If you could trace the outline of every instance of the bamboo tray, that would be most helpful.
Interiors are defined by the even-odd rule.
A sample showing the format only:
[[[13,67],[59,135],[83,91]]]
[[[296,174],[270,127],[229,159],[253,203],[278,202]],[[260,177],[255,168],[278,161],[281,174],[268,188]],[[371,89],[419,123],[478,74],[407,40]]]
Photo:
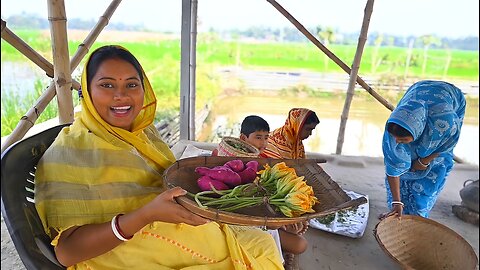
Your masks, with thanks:
[[[201,166],[213,167],[221,165],[230,160],[239,159],[245,162],[252,160],[258,161],[261,169],[266,162],[271,166],[279,162],[284,162],[289,166],[295,168],[298,176],[305,176],[306,183],[312,186],[315,194],[319,201],[313,208],[316,213],[308,213],[298,217],[290,218],[285,216],[280,213],[276,214],[271,213],[264,205],[236,210],[235,212],[228,212],[209,207],[205,208],[200,208],[194,200],[188,196],[176,197],[177,202],[192,212],[209,219],[219,222],[237,225],[267,226],[272,225],[280,226],[295,223],[330,214],[340,210],[354,207],[367,202],[364,197],[352,200],[340,187],[318,164],[326,162],[325,160],[313,159],[282,159],[260,158],[233,157],[213,156],[203,156],[183,159],[176,162],[166,169],[163,175],[165,183],[168,188],[179,186],[192,193],[196,193],[200,191],[196,181],[200,176],[194,172],[196,167]]]
[[[471,270],[476,269],[478,263],[478,259],[473,249],[467,241],[458,234],[449,228],[439,223],[429,219],[418,216],[408,215],[403,215],[400,219],[396,217],[389,217],[383,220],[376,225],[374,232],[377,241],[383,250],[404,269],[438,270],[436,269],[453,270],[459,269],[466,270]]]

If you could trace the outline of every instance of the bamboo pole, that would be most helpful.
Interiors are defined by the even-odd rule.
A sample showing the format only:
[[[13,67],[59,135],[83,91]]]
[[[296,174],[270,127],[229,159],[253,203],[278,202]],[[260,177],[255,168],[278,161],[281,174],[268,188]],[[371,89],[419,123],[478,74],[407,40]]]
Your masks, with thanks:
[[[55,88],[55,84],[52,82],[42,95],[38,98],[35,104],[20,120],[13,132],[6,139],[1,148],[2,154],[10,145],[23,138],[28,131],[34,124],[46,107],[56,94]],[[85,39],[80,45],[70,63],[71,70],[74,70],[80,62],[103,29],[108,24],[109,20],[121,1],[122,0],[113,0],[105,12],[100,18],[99,21]],[[4,29],[6,24],[5,25],[2,20],[2,33]]]
[[[195,131],[196,127],[195,122],[196,116],[195,118],[196,109],[195,111],[196,97],[196,53],[197,31],[197,12],[198,0],[192,0],[191,9],[191,36],[190,40],[191,44],[190,49],[190,95],[189,100],[190,98],[189,107],[190,105],[189,114],[189,137],[193,140],[195,140]]]
[[[68,46],[65,5],[63,0],[48,0],[48,12],[50,27],[52,45],[54,72],[54,80],[57,96],[59,124],[72,123],[74,119],[74,114],[73,101],[70,89],[72,85]]]
[[[337,140],[336,154],[341,154],[343,145],[346,125],[348,118],[350,107],[354,94],[356,80],[358,73],[362,57],[363,51],[367,38],[368,30],[371,16],[373,9],[374,0],[368,0],[365,7],[364,12],[364,16],[360,34],[354,59],[351,70],[347,93],[341,117],[339,132]]]
[[[101,32],[104,28],[108,24],[111,17],[121,2],[121,0],[112,0],[112,1],[105,11],[103,15],[99,19],[97,23],[84,40],[79,46],[75,54],[72,58],[70,62],[70,68],[72,72],[76,68],[83,58],[88,52],[91,46],[98,37]]]
[[[2,19],[2,28],[1,37],[25,56],[33,62],[39,67],[46,72],[47,76],[53,78],[53,65],[47,60],[33,49],[19,37],[15,35],[11,30],[6,27],[6,22]]]
[[[37,100],[33,107],[23,116],[21,118],[19,122],[13,131],[6,139],[1,148],[2,153],[11,145],[24,137],[24,136],[33,125],[40,115],[56,94],[55,85],[52,81],[48,88],[47,88]]]
[[[192,11],[192,0],[182,0],[181,29],[181,45],[180,82],[180,140],[193,140],[194,138],[190,137],[190,121],[191,113],[190,98],[192,95],[192,91],[190,82],[191,78],[190,74],[191,70],[190,66],[191,62],[190,60],[191,56],[191,49],[192,41],[191,43]]]
[[[341,68],[347,73],[350,74],[351,70],[347,65],[334,54],[330,51],[319,41],[301,24],[287,11],[280,5],[274,0],[266,0],[270,3],[281,13],[302,33],[315,45],[321,50]],[[395,107],[386,100],[380,95],[373,90],[361,77],[357,76],[356,81],[371,95],[378,101],[387,108],[392,111]]]
[[[2,33],[1,37],[16,49],[43,70],[45,71],[48,77],[53,78],[54,71],[53,64],[52,64],[21,39],[8,29],[8,27],[3,27],[4,23],[7,24],[2,19]],[[77,90],[80,88],[80,84],[77,80],[72,80],[72,87]]]

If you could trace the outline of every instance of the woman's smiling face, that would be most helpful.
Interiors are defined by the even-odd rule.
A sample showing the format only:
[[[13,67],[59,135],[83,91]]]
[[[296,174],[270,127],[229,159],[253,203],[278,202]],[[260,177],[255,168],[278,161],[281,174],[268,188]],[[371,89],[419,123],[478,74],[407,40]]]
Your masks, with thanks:
[[[137,71],[132,64],[119,58],[113,58],[103,61],[100,65],[96,73],[93,77],[90,83],[90,93],[93,105],[101,117],[110,125],[128,130],[130,130],[135,119],[143,107],[144,95],[144,91],[140,77]]]

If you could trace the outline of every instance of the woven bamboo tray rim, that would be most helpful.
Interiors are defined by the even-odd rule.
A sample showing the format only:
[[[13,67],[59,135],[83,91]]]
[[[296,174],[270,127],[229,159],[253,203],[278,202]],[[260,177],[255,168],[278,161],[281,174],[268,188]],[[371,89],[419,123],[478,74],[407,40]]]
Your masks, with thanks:
[[[295,168],[299,176],[304,175],[306,180],[307,184],[311,185],[317,198],[321,201],[313,207],[316,213],[308,213],[298,217],[291,218],[280,215],[274,216],[263,206],[240,210],[235,212],[228,212],[209,207],[205,209],[199,207],[193,199],[187,196],[176,197],[177,202],[192,212],[209,219],[220,222],[238,225],[247,225],[264,226],[275,225],[280,226],[295,223],[330,214],[340,210],[355,207],[367,202],[363,197],[358,199],[352,200],[340,187],[317,163],[322,163],[327,162],[323,159],[283,159],[261,158],[234,157],[220,156],[203,156],[183,159],[176,162],[166,169],[163,176],[165,183],[168,188],[179,186],[192,193],[196,193],[200,191],[197,185],[196,181],[200,176],[193,171],[196,167],[201,166],[212,167],[221,165],[230,160],[239,159],[245,162],[252,160],[258,161],[261,166],[268,163],[272,166],[277,163],[284,162],[289,166]]]
[[[253,145],[245,141],[238,139],[240,138],[231,137],[225,136],[227,137],[223,137],[218,146],[218,155],[221,156],[247,157],[257,157],[260,153],[259,149],[258,149]],[[229,142],[233,142],[241,145],[248,149],[251,152],[245,152],[238,149],[229,144]]]
[[[413,215],[404,215],[399,219],[393,216],[387,218],[378,223],[374,230],[374,235],[382,250],[404,269],[421,269],[430,270],[443,269],[447,270],[462,269],[477,269],[478,259],[471,245],[462,237],[457,233],[448,227],[433,220]]]

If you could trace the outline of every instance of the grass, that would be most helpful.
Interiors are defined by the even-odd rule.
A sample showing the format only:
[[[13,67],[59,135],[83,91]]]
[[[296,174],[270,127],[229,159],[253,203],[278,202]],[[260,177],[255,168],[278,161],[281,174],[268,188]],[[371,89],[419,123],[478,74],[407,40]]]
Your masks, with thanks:
[[[36,101],[43,91],[44,86],[42,81],[37,79],[34,84],[35,91],[27,93],[23,96],[17,92],[11,91],[2,92],[1,107],[1,113],[2,117],[1,124],[1,135],[2,137],[10,134],[14,129],[22,116],[24,116]],[[58,113],[58,106],[55,98],[53,99],[40,115],[36,122],[37,124],[56,117]],[[72,91],[72,97],[74,102],[74,106],[78,106],[79,102],[76,91]]]
[[[246,68],[257,69],[307,70],[330,73],[345,73],[331,60],[325,57],[320,50],[310,43],[249,43],[229,42],[205,39],[200,34],[197,47],[196,88],[196,103],[198,109],[212,100],[222,91],[221,83],[215,71],[218,66],[228,66],[239,65]],[[158,99],[158,117],[179,112],[180,75],[180,40],[162,40],[160,41],[130,42],[116,42],[128,49],[138,58],[151,82]],[[413,49],[408,72],[409,77],[452,80],[456,79],[477,81],[479,73],[478,51],[442,50],[429,49],[425,72],[422,71],[423,59],[423,49]],[[367,46],[364,51],[360,68],[360,76],[377,76],[387,81],[404,76],[407,71],[405,65],[407,54],[407,48]],[[35,91],[22,97],[11,89],[2,89],[2,128],[1,135],[5,136],[11,132],[22,115],[26,113],[39,96],[44,85],[38,79],[34,85]],[[20,30],[14,32],[48,60],[52,62],[50,38],[35,30]],[[328,48],[349,66],[354,57],[356,46],[332,45]],[[2,39],[1,44],[1,61],[30,61]],[[306,86],[301,89],[285,89],[282,94],[287,95],[302,92],[317,97],[329,97],[333,94],[315,91]],[[56,117],[57,103],[52,101],[37,121],[37,123]],[[72,56],[80,43],[72,40],[69,44],[69,51]],[[96,42],[89,51],[108,43]],[[85,58],[75,72],[77,80]],[[451,53],[451,61],[448,63],[448,54]]]

